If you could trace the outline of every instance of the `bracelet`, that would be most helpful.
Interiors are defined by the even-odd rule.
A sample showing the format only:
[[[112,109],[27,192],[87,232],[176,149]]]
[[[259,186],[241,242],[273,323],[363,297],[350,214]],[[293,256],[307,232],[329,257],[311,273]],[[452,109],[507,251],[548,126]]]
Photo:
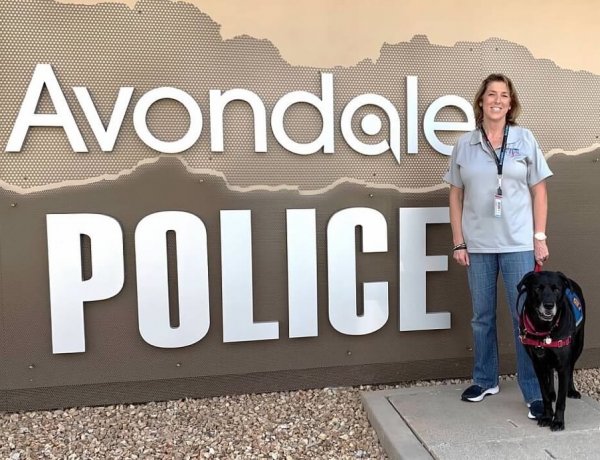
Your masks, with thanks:
[[[467,248],[467,246],[465,242],[458,244],[453,247],[453,252],[459,250],[466,250]]]

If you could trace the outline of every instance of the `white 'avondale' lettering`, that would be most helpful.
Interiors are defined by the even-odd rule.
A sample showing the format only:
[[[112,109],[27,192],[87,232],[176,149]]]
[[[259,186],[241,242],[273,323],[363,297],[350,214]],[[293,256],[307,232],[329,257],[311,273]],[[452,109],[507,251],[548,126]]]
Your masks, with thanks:
[[[231,102],[235,100],[239,100],[247,102],[252,109],[254,121],[255,152],[267,152],[266,121],[266,111],[263,103],[259,96],[252,92],[244,89],[235,89],[223,92],[222,95],[220,90],[209,90],[210,110],[211,150],[214,152],[224,152],[224,136],[223,117],[225,107]]]
[[[6,152],[20,152],[24,141],[30,127],[39,126],[62,127],[74,152],[87,152],[87,148],[53,70],[49,64],[38,64],[35,69],[7,143]],[[36,109],[41,98],[44,86],[46,87],[56,113],[52,114],[37,114]]]
[[[297,91],[286,94],[278,101],[273,109],[271,120],[272,131],[277,140],[286,150],[303,155],[311,154],[323,149],[324,153],[334,153],[333,112],[333,78],[331,74],[321,73],[322,99],[310,93],[303,91]],[[311,105],[319,111],[322,119],[322,130],[319,136],[313,141],[309,143],[299,143],[292,140],[285,131],[284,124],[284,116],[289,107],[298,103],[302,103]]]
[[[134,87],[124,87],[120,88],[108,126],[105,128],[101,120],[96,107],[86,87],[73,87],[73,90],[96,139],[102,151],[110,153],[113,149],[124,119],[127,108],[134,91]]]
[[[133,121],[136,132],[142,141],[151,148],[162,153],[180,153],[190,148],[199,139],[202,129],[202,114],[200,108],[194,99],[190,95],[183,91],[176,88],[166,87],[160,87],[152,90],[144,94],[137,103],[134,110]],[[189,117],[189,127],[187,132],[183,137],[176,141],[164,141],[160,140],[153,135],[148,128],[146,119],[148,110],[153,104],[162,99],[170,99],[178,101],[184,106],[188,113]]]
[[[400,159],[400,121],[398,113],[392,103],[387,99],[382,96],[374,94],[363,94],[352,99],[343,110],[341,118],[341,128],[344,138],[351,148],[364,155],[378,155],[390,149],[399,163]],[[376,144],[369,144],[361,142],[354,133],[351,125],[354,114],[359,108],[370,105],[376,106],[382,109],[388,117],[389,122],[390,140],[383,140]]]
[[[271,115],[271,129],[276,140],[287,151],[301,155],[307,155],[322,151],[327,154],[334,153],[334,95],[333,74],[321,72],[321,97],[305,91],[295,91],[285,94],[276,102]],[[133,111],[133,123],[136,134],[148,146],[160,153],[181,153],[192,147],[201,136],[203,119],[200,107],[191,95],[177,88],[159,87],[146,92],[137,102]],[[37,64],[6,145],[7,152],[20,152],[30,127],[51,126],[63,128],[74,152],[88,152],[87,148],[52,67],[48,64]],[[380,95],[368,93],[356,96],[347,103],[340,114],[340,128],[344,141],[355,151],[364,155],[379,155],[390,150],[399,163],[401,146],[401,130],[400,115],[391,101]],[[224,131],[223,116],[225,108],[233,101],[244,101],[251,106],[254,122],[255,152],[267,152],[267,114],[261,98],[251,91],[237,88],[226,91],[209,90],[211,142],[211,152],[224,152]],[[441,142],[435,131],[469,131],[475,128],[474,114],[470,104],[460,96],[448,95],[436,99],[427,109],[423,118],[422,128],[425,138],[435,150],[445,155],[451,154],[451,146]],[[105,129],[87,88],[77,86],[72,88],[96,139],[102,151],[112,152],[135,88],[129,87],[120,88],[108,123]],[[146,120],[148,111],[153,104],[164,99],[175,100],[184,106],[189,116],[189,127],[184,136],[176,141],[164,141],[157,138],[150,132]],[[316,109],[322,120],[321,131],[313,141],[305,143],[294,141],[285,130],[284,120],[287,110],[294,104],[308,105]],[[361,142],[355,133],[352,121],[358,109],[371,106],[376,107],[384,112],[388,121],[389,137],[378,142]],[[416,76],[406,76],[406,149],[409,154],[418,154],[418,80]],[[444,107],[453,107],[466,116],[466,121],[454,122],[438,122],[435,117]],[[380,132],[381,122],[378,115],[368,114],[363,119],[361,125],[364,135],[373,136]],[[56,113],[40,114],[35,112],[45,85]]]

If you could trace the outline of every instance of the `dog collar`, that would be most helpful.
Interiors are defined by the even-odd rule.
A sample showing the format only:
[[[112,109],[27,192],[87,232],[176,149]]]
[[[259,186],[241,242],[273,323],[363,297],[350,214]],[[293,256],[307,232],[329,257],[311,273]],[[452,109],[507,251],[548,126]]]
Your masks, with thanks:
[[[520,320],[521,329],[520,340],[523,345],[528,345],[540,348],[560,348],[569,345],[572,340],[571,336],[561,339],[556,340],[552,339],[550,335],[553,329],[559,324],[560,317],[550,331],[546,333],[541,333],[536,331],[528,316],[527,316],[523,310]]]
[[[534,339],[529,337],[525,335],[521,335],[520,340],[523,345],[529,345],[534,346],[538,348],[561,348],[567,346],[571,343],[572,339],[570,336],[564,339],[554,340],[549,336],[542,340],[538,339]]]

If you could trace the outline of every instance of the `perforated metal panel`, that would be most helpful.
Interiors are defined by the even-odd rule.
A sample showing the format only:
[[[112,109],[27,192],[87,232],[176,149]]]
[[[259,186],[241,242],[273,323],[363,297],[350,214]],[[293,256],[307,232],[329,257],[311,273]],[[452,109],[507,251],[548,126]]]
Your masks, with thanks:
[[[172,86],[188,92],[199,104],[204,114],[204,128],[198,143],[178,157],[193,171],[209,170],[224,174],[230,186],[243,188],[286,185],[312,192],[322,190],[343,177],[403,189],[422,189],[440,184],[448,158],[434,151],[423,136],[422,125],[424,110],[437,98],[452,93],[471,100],[481,79],[491,72],[502,71],[514,79],[525,108],[520,122],[533,130],[545,152],[555,149],[573,151],[597,144],[600,100],[600,76],[559,68],[550,61],[536,59],[524,47],[493,37],[481,43],[461,42],[452,47],[431,45],[425,36],[415,36],[410,42],[383,45],[378,61],[365,60],[350,68],[321,69],[289,66],[270,42],[246,36],[224,41],[219,34],[219,25],[192,5],[161,0],[140,1],[133,10],[115,3],[90,6],[57,4],[49,0],[18,1],[3,1],[3,57],[1,145],[5,146],[36,63],[52,64],[90,153],[74,154],[61,128],[32,128],[20,153],[0,155],[0,179],[21,192],[78,184],[108,176],[121,175],[158,154],[141,142],[133,129],[132,116],[134,104],[146,92],[159,86]],[[306,91],[321,96],[320,71],[334,74],[335,154],[316,153],[306,156],[290,153],[279,145],[270,130],[270,113],[278,99],[292,91]],[[401,162],[397,163],[390,151],[372,158],[353,151],[344,140],[339,127],[341,110],[352,98],[365,93],[378,93],[393,102],[401,119]],[[209,89],[225,90],[242,87],[258,94],[267,109],[268,153],[255,153],[252,114],[246,102],[233,102],[225,109],[225,152],[210,152]],[[102,153],[72,92],[72,86],[87,86],[106,126],[120,86],[136,87],[113,153]],[[187,131],[189,119],[181,104],[164,100],[150,109],[148,123],[155,136],[164,140],[178,139]],[[288,133],[297,142],[308,142],[319,136],[322,118],[314,108],[298,104],[289,110],[285,122]],[[406,155],[406,76],[419,77],[418,133],[419,154]],[[384,127],[378,135],[368,136],[359,128],[360,114],[354,118],[354,132],[364,142],[376,143],[388,136],[388,123],[383,114]],[[462,121],[465,115],[448,107],[438,115],[440,120]],[[451,145],[459,133],[439,133],[441,140]],[[53,110],[47,94],[40,105],[40,112]]]

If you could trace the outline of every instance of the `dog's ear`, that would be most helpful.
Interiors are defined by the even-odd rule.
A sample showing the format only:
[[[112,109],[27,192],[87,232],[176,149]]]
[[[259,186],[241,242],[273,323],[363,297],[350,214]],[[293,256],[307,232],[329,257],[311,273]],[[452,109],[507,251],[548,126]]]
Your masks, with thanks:
[[[573,287],[570,279],[565,275],[561,272],[557,272],[557,274],[563,283],[563,290],[569,288],[567,289],[573,290]]]
[[[517,288],[518,292],[520,293],[524,291],[528,288],[529,284],[535,275],[535,271],[532,271],[524,275],[520,282],[518,283]]]

